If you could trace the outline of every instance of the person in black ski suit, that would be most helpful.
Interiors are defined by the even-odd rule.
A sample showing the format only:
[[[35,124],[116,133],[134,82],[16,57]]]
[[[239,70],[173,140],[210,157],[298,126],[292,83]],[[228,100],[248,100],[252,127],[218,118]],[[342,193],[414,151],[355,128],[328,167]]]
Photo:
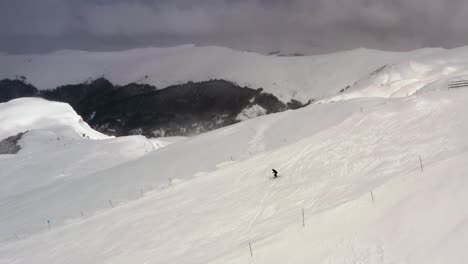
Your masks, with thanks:
[[[274,174],[274,178],[277,178],[278,176],[278,172],[274,169],[272,169],[272,173]]]

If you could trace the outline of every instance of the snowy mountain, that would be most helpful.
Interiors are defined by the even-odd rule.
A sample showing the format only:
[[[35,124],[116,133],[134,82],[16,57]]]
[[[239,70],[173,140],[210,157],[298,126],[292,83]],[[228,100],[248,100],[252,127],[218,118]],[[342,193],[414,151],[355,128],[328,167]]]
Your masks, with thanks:
[[[464,80],[468,79],[468,60],[466,55],[468,54],[468,46],[456,49],[433,53],[428,55],[415,58],[396,64],[387,64],[378,69],[367,76],[358,80],[355,84],[351,86],[342,94],[327,100],[329,101],[367,97],[402,97],[414,94],[418,91],[423,90],[427,91],[441,89],[447,89],[450,82],[459,79]]]
[[[270,56],[218,47],[199,47],[191,45],[169,48],[149,48],[110,52],[92,52],[65,50],[49,54],[33,55],[35,54],[15,55],[0,54],[0,79],[24,76],[32,84],[41,89],[51,89],[64,85],[82,83],[87,80],[103,77],[119,85],[125,85],[131,83],[145,83],[161,88],[183,83],[208,81],[214,78],[233,82],[239,85],[254,88],[263,88],[265,92],[273,94],[285,103],[290,102],[292,98],[305,103],[312,99],[322,99],[336,94],[342,89],[386,64],[396,64],[424,56],[442,54],[447,51],[440,49],[426,49],[409,52],[387,52],[374,50],[360,49],[316,56],[287,57],[283,56]]]
[[[247,87],[241,87],[233,83],[222,80],[213,80],[196,83],[192,82],[180,85],[171,86],[164,89],[158,89],[152,85],[134,83],[118,87],[102,77],[89,82],[73,85],[60,86],[52,90],[38,90],[33,86],[20,79],[5,79],[0,81],[0,103],[16,98],[27,97],[40,97],[48,100],[68,103],[88,123],[95,129],[103,133],[116,136],[137,135],[143,135],[147,137],[191,136],[222,127],[241,121],[251,115],[246,116],[242,119],[237,118],[253,107],[262,107],[264,115],[302,107],[305,105],[293,100],[285,105],[274,96],[265,92],[261,89],[254,90]]]
[[[250,65],[251,74],[243,72],[245,80],[254,76],[253,65],[268,64],[271,75],[263,75],[265,83],[293,76],[303,76],[280,89],[263,87],[282,98],[321,98],[320,102],[297,110],[265,115],[261,106],[254,105],[243,110],[237,118],[245,121],[189,138],[156,143],[141,137],[108,138],[90,129],[68,105],[37,99],[18,99],[0,105],[0,125],[7,124],[0,139],[29,130],[19,142],[22,148],[16,155],[0,155],[0,178],[4,184],[0,190],[0,263],[250,263],[466,263],[468,182],[466,178],[468,151],[468,124],[466,120],[468,88],[447,89],[449,81],[462,80],[468,65],[463,56],[468,49],[446,50],[433,49],[401,54],[361,50],[314,57],[275,57],[236,52],[221,48],[201,48],[185,46],[171,49],[147,49],[174,58],[195,58],[194,49],[234,52],[232,65],[244,65],[238,60],[254,57],[259,59]],[[119,61],[125,55],[130,62],[142,49],[120,53],[96,53],[96,60]],[[65,50],[55,54],[53,59],[47,55],[35,55],[30,64],[37,59],[55,63],[58,57],[78,53]],[[37,74],[37,78],[55,85],[72,77],[48,78]],[[297,84],[312,75],[318,85],[299,88]],[[277,62],[284,59],[284,75],[275,73]],[[215,66],[207,61],[192,76]],[[7,56],[15,68],[20,64],[17,59],[24,56]],[[154,62],[150,56],[142,56],[142,67]],[[216,62],[228,57],[220,55],[206,58]],[[271,169],[276,169],[281,177],[271,180]],[[229,68],[218,67],[218,74],[228,74]],[[80,135],[86,128],[85,134],[95,135],[94,141]],[[308,63],[329,67],[308,69]],[[83,52],[82,62],[93,58],[87,53]],[[185,67],[169,76],[183,74]],[[125,84],[123,70],[120,77]],[[85,67],[78,62],[74,67]]]
[[[41,193],[41,188],[63,184],[70,180],[94,173],[140,157],[158,148],[164,147],[167,143],[155,141],[154,143],[141,136],[111,138],[91,129],[73,110],[68,104],[52,102],[36,98],[23,98],[0,104],[0,143],[12,135],[20,135],[15,142],[19,147],[19,153],[15,155],[0,155],[0,166],[2,170],[0,177],[2,183],[0,187],[0,200],[7,201],[12,197],[17,197],[26,193],[30,195],[36,192]]]
[[[439,49],[426,49],[400,53],[360,49],[317,56],[269,56],[217,47],[199,47],[188,45],[172,48],[150,48],[125,51],[104,52],[63,51],[41,55],[10,55],[0,54],[0,58],[5,64],[0,65],[0,78],[11,78],[0,80],[0,102],[26,96],[36,96],[51,100],[69,103],[94,129],[106,134],[118,136],[140,134],[150,137],[173,136],[191,136],[222,127],[262,114],[268,114],[302,107],[313,101],[337,100],[370,96],[374,97],[405,96],[432,82],[446,81],[448,77],[458,74],[461,70],[456,67],[457,60],[464,51],[450,51]],[[433,72],[442,70],[442,74],[433,74],[427,69],[434,67]],[[439,58],[448,58],[442,65]],[[247,113],[257,108],[256,113]]]

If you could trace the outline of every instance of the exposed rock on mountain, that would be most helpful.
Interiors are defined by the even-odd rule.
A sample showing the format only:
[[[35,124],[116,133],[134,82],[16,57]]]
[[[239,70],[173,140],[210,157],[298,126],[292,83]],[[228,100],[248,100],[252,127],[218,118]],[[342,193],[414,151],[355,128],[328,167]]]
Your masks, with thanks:
[[[17,154],[21,148],[19,144],[18,143],[20,139],[21,141],[22,136],[28,132],[24,132],[26,133],[20,133],[14,136],[12,136],[1,141],[0,142],[0,154]]]

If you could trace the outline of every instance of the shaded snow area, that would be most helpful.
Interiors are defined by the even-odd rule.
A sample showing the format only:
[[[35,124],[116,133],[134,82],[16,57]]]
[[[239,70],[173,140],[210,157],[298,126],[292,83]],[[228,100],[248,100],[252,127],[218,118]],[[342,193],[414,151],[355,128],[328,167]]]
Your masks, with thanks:
[[[205,81],[212,79],[222,79],[253,88],[263,88],[265,92],[273,94],[285,103],[295,99],[305,103],[312,99],[322,99],[337,93],[360,78],[364,78],[371,72],[387,64],[394,64],[433,54],[443,54],[443,49],[426,49],[409,52],[387,52],[374,50],[360,49],[316,56],[290,57],[269,56],[248,52],[238,51],[221,47],[199,47],[191,45],[169,48],[144,48],[125,51],[105,52],[93,52],[66,50],[49,54],[33,55],[12,55],[0,54],[0,79],[13,78],[18,75],[24,75],[29,82],[40,89],[51,89],[61,85],[81,83],[87,80],[104,77],[114,83],[121,85],[135,82],[151,84],[159,88],[181,83]]]
[[[66,263],[70,264],[97,263],[263,263],[267,264],[302,263],[466,263],[468,236],[468,164],[468,124],[466,120],[468,89],[444,90],[441,83],[438,88],[410,97],[381,99],[377,98],[363,98],[330,103],[314,104],[299,110],[263,116],[194,137],[180,140],[143,156],[144,139],[137,137],[98,140],[74,139],[54,141],[49,144],[39,144],[52,138],[47,131],[31,131],[20,141],[24,148],[16,155],[0,156],[0,180],[11,185],[7,189],[2,185],[0,204],[0,263]],[[53,171],[57,163],[75,165],[81,170],[107,163],[106,155],[118,155],[122,148],[131,148],[142,157],[102,169],[75,175]],[[280,178],[272,179],[271,168],[278,170]],[[101,159],[93,159],[94,155],[105,152]],[[80,150],[71,150],[63,142]],[[114,145],[110,140],[123,140]],[[23,173],[13,172],[13,166]],[[33,155],[43,147],[40,155]]]
[[[237,121],[244,121],[253,118],[268,114],[267,113],[267,111],[262,107],[256,104],[251,106],[250,106],[243,110],[236,118]]]

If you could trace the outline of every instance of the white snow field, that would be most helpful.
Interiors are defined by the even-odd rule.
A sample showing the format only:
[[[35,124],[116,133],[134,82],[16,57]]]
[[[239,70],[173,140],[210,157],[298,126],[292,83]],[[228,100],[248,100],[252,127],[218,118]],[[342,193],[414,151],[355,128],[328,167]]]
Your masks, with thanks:
[[[411,97],[387,99],[357,99],[325,104],[315,104],[300,110],[264,116],[172,144],[140,158],[94,174],[0,200],[1,233],[13,236],[0,244],[0,263],[267,263],[466,263],[468,236],[468,184],[466,160],[468,156],[468,125],[466,117],[468,90],[456,89],[448,91],[432,91]],[[270,171],[276,168],[282,177],[272,180]],[[141,195],[140,188],[154,189]],[[47,219],[51,219],[51,231],[47,230]],[[424,164],[421,172],[419,154]],[[80,217],[83,207],[86,214]]]
[[[414,94],[421,89],[428,90],[446,90],[450,81],[459,80],[468,80],[468,47],[462,47],[457,49],[445,50],[414,58],[395,64],[388,64],[383,66],[372,73],[359,80],[354,84],[344,93],[323,101],[332,101],[355,98],[370,97],[402,97]]]
[[[425,49],[408,52],[387,52],[374,50],[360,49],[316,56],[290,57],[269,56],[248,52],[238,51],[221,47],[198,47],[193,44],[169,48],[144,48],[125,51],[105,52],[93,52],[65,50],[49,54],[35,55],[14,55],[0,54],[0,79],[24,75],[28,81],[40,89],[51,89],[61,85],[78,83],[103,76],[115,83],[123,85],[134,82],[148,83],[160,88],[190,81],[205,81],[211,79],[223,79],[254,88],[263,88],[267,92],[275,94],[279,99],[288,103],[292,98],[306,103],[309,99],[322,99],[332,95],[361,78],[365,78],[373,71],[387,64],[393,64],[432,55],[444,54],[445,50],[439,49]]]
[[[22,197],[31,197],[35,194],[44,194],[43,189],[52,189],[94,173],[140,157],[154,150],[170,144],[170,139],[162,141],[154,139],[150,141],[144,137],[138,136],[111,138],[91,129],[74,111],[68,104],[52,102],[36,98],[23,98],[0,104],[0,140],[19,133],[28,131],[20,141],[21,151],[16,155],[0,155],[0,199],[2,208],[12,200],[23,203]],[[16,219],[9,224],[3,223],[0,233],[0,239],[4,239],[11,235],[10,225],[27,226],[29,222],[27,216],[23,219]],[[1,218],[14,213],[13,211],[4,211]]]
[[[8,137],[31,129],[40,130],[54,131],[68,138],[78,139],[83,137],[83,134],[90,139],[104,139],[109,137],[90,128],[73,109],[70,105],[64,103],[50,102],[44,99],[32,98],[23,98],[12,100],[6,103],[0,104],[0,141]]]
[[[291,86],[278,86],[277,92],[288,98],[324,97],[321,102],[299,110],[261,116],[191,138],[148,140],[142,137],[109,138],[89,128],[68,105],[36,99],[18,99],[0,105],[0,140],[30,129],[20,142],[23,148],[17,155],[0,155],[0,264],[53,263],[81,264],[86,263],[112,264],[143,263],[258,263],[273,264],[296,263],[365,263],[372,264],[467,263],[468,225],[468,121],[468,88],[447,89],[448,82],[466,75],[468,47],[452,50],[431,49],[404,53],[391,53],[363,50],[311,57],[276,57],[237,52],[223,48],[183,46],[169,49],[143,49],[117,53],[58,52],[51,55],[2,55],[12,73],[23,68],[30,82],[47,87],[94,74],[105,65],[113,65],[108,70],[115,78],[110,80],[124,83],[145,73],[147,69],[164,72],[154,65],[181,70],[168,72],[168,82],[186,74],[187,80],[203,80],[207,72],[248,80],[258,80],[258,86],[282,80]],[[38,60],[51,69],[64,71],[54,75],[40,69]],[[357,83],[343,93],[335,94],[346,83]],[[198,63],[191,70],[180,63],[188,61]],[[125,71],[127,67],[139,73],[130,78]],[[259,111],[245,111],[247,117],[258,116]],[[279,171],[280,178],[271,179],[273,168]],[[150,81],[160,78],[148,72]],[[392,64],[372,74],[378,68],[388,63]],[[120,66],[125,61],[135,65]],[[221,67],[219,61],[229,61]],[[71,57],[76,64],[68,63]]]

